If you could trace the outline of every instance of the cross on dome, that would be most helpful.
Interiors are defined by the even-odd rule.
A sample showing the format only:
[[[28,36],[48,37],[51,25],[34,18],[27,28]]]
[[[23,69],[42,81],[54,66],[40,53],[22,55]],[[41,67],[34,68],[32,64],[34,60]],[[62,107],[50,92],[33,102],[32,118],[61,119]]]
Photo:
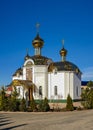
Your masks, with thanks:
[[[63,47],[62,48],[60,51],[60,54],[62,58],[62,61],[65,61],[66,59],[67,51],[64,47],[64,40],[63,38],[62,43]]]
[[[64,47],[64,38],[62,41],[63,49]]]
[[[39,32],[40,24],[38,22],[36,25],[36,30],[38,34]]]

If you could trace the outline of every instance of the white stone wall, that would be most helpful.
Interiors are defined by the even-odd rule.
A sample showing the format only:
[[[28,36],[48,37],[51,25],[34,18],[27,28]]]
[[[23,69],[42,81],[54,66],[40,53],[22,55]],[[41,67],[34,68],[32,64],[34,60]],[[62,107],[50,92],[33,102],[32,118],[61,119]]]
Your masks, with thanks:
[[[23,86],[16,86],[17,93],[19,94],[18,98],[21,99],[24,97],[24,90]]]
[[[72,98],[73,100],[73,96],[74,90],[73,91],[74,85],[73,78],[74,74],[73,76],[74,72],[70,71],[65,71],[64,81],[65,79],[64,83],[65,81],[64,86],[65,93],[64,91],[65,95],[64,93],[64,100],[65,98],[66,100],[69,93]]]
[[[45,99],[43,98],[48,97],[48,90],[47,92],[48,86],[48,77],[47,66],[45,65],[36,65],[38,66],[34,66],[34,78],[33,83],[36,85],[37,89],[37,93],[35,95],[35,99],[37,99],[41,98],[39,95],[39,87],[42,86],[42,98]]]
[[[23,80],[26,80],[26,67],[23,67]]]
[[[57,72],[57,74],[53,73],[49,73],[48,76],[48,99],[62,99],[66,100],[68,95],[69,93],[70,95],[72,98],[73,99],[80,99],[81,91],[81,79],[79,78],[78,77],[73,71],[59,71],[61,72]],[[56,97],[54,94],[54,86],[57,86],[58,90],[58,94]],[[78,85],[78,96],[75,94],[77,94],[76,91]]]
[[[12,80],[17,80],[15,79],[22,80],[23,78],[23,76],[14,76],[13,75]]]
[[[63,99],[64,97],[64,73],[56,72],[58,73],[49,73],[48,76],[48,99]],[[54,91],[54,87],[57,86],[57,95],[55,95]]]
[[[73,98],[76,99],[80,99],[81,95],[81,77],[80,76],[78,77],[75,73],[74,75],[74,91]]]
[[[81,80],[75,73],[70,71],[71,72],[66,72],[65,75],[65,94],[64,98],[66,99],[68,95],[69,93],[70,95],[72,98],[73,99],[80,99],[81,91]],[[78,95],[77,92],[77,87],[78,89]]]

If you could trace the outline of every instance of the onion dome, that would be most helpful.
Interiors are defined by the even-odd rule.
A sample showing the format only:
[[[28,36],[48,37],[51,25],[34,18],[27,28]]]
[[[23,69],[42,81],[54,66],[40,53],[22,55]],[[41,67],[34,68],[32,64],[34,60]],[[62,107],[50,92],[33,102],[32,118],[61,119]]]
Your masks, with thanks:
[[[30,59],[30,57],[28,53],[28,48],[26,49],[27,53],[24,59],[25,61],[29,59]]]
[[[32,42],[34,48],[42,48],[44,43],[43,39],[40,38],[39,33],[38,33],[35,38]]]
[[[20,66],[20,69],[19,67],[13,75],[14,76],[18,76],[23,75],[23,70]]]
[[[24,59],[25,59],[25,61],[29,59],[31,57],[27,54]]]
[[[63,43],[63,48],[60,50],[60,54],[62,58],[62,61],[65,61],[66,59],[67,51],[64,47],[64,39],[62,42],[63,42],[62,45]]]
[[[66,56],[67,54],[67,50],[63,47],[60,51],[60,55],[62,56]]]

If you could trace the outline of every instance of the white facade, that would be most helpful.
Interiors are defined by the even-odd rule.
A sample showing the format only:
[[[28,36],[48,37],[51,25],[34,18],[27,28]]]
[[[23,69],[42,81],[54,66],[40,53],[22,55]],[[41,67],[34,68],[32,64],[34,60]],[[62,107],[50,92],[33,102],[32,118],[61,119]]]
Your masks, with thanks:
[[[75,100],[80,99],[81,91],[81,76],[78,76],[75,72],[71,71],[58,71],[48,72],[48,66],[46,65],[34,65],[34,62],[31,60],[27,60],[24,64],[24,66],[22,70],[23,70],[23,75],[19,76],[20,75],[13,76],[13,80],[17,79],[20,80],[26,80],[26,77],[27,73],[26,69],[32,69],[32,81],[35,85],[35,90],[33,94],[35,100],[36,99],[44,99],[46,97],[50,100],[66,100],[69,93],[73,100]],[[17,86],[17,91],[19,92],[20,90],[20,94],[19,98],[23,98],[24,97],[25,99],[25,94],[26,90],[21,86]],[[31,66],[26,66],[28,62],[32,62]],[[42,94],[40,96],[39,87],[41,87]]]

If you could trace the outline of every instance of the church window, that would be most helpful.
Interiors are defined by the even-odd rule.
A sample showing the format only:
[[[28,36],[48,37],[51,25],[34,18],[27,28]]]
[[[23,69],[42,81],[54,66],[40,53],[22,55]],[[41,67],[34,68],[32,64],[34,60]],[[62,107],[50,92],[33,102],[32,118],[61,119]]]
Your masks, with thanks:
[[[76,94],[78,97],[78,85],[76,88]]]
[[[42,86],[39,86],[39,95],[42,96]]]
[[[32,82],[32,68],[26,68],[26,80],[31,80]]]
[[[54,95],[57,95],[57,86],[55,86],[54,89]]]

